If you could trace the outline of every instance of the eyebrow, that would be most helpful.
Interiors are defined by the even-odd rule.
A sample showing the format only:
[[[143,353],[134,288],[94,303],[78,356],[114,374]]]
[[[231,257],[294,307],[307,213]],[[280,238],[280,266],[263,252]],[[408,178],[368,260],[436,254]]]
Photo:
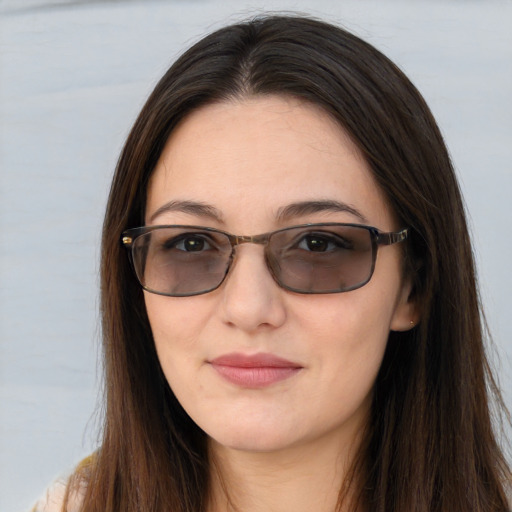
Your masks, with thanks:
[[[327,212],[341,212],[348,213],[358,218],[363,222],[367,223],[368,221],[364,215],[355,208],[345,203],[334,200],[314,200],[312,201],[305,201],[293,203],[279,209],[277,215],[278,220],[285,221],[295,217],[299,217],[316,213]]]
[[[276,217],[278,221],[286,221],[297,217],[324,212],[339,212],[348,213],[358,218],[363,222],[368,222],[365,216],[355,208],[345,203],[334,200],[315,200],[311,201],[304,201],[292,203],[278,209]],[[188,200],[174,200],[165,204],[156,210],[150,217],[150,222],[162,214],[169,212],[180,212],[201,217],[209,218],[223,224],[223,217],[221,212],[213,206],[205,203]]]
[[[218,209],[211,205],[199,202],[187,200],[183,201],[178,200],[174,200],[165,204],[156,210],[150,217],[150,223],[157,217],[168,212],[180,212],[188,214],[211,219],[221,223],[223,222],[222,214]]]

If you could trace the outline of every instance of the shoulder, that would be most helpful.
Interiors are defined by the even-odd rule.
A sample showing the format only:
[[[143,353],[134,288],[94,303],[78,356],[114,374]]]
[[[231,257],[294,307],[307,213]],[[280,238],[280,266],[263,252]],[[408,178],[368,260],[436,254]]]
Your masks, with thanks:
[[[77,467],[73,475],[67,480],[59,480],[52,485],[35,505],[30,512],[78,512],[80,511],[86,487],[83,476],[94,460],[94,454],[83,460]]]
[[[64,482],[60,481],[50,487],[45,494],[34,506],[30,512],[79,512],[84,494],[83,489],[75,490],[71,491],[66,501],[67,488],[68,484]]]
[[[61,512],[63,509],[66,491],[66,483],[59,481],[53,485],[48,489],[43,497],[36,503],[31,512]]]

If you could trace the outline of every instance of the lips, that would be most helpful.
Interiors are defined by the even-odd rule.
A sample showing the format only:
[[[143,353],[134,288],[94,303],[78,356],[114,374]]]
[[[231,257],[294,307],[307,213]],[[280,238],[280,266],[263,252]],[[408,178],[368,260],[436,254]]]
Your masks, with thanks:
[[[289,378],[296,374],[302,369],[301,365],[270,354],[263,354],[247,355],[235,353],[224,355],[214,359],[209,362],[222,378],[233,384],[243,387],[250,388],[259,388],[266,387]]]

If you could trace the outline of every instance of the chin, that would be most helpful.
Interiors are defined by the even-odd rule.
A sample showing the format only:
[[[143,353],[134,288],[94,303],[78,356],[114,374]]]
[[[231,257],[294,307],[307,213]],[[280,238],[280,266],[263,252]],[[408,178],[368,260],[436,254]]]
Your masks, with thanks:
[[[216,445],[231,450],[247,452],[263,453],[280,451],[290,446],[293,442],[290,431],[287,433],[280,431],[274,426],[266,428],[256,424],[254,427],[245,427],[241,428],[238,426],[232,429],[207,433],[210,438]]]

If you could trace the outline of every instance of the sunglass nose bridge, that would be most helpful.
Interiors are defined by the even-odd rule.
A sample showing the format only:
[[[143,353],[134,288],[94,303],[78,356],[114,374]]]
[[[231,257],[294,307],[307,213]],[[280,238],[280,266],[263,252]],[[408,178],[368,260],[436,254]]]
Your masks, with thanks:
[[[262,244],[266,244],[268,240],[268,234],[264,234],[262,235],[257,235],[251,236],[239,235],[235,236],[232,245],[235,246],[247,243]]]

